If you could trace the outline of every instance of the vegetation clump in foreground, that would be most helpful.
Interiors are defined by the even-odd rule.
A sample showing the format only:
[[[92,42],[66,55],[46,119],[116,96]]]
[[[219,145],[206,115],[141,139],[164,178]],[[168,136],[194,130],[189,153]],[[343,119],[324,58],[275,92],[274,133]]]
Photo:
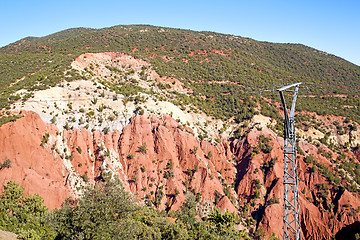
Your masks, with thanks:
[[[194,195],[188,194],[187,199],[179,211],[169,214],[165,212],[160,212],[152,208],[140,205],[129,193],[125,192],[118,180],[106,183],[100,183],[95,187],[86,188],[81,198],[75,199],[69,198],[63,203],[62,208],[49,211],[43,204],[43,199],[38,195],[24,196],[24,188],[10,180],[4,187],[4,191],[0,196],[0,229],[16,233],[22,239],[170,239],[250,239],[244,231],[238,231],[233,227],[240,221],[235,214],[227,212],[223,213],[217,209],[202,221],[196,220],[196,199]]]

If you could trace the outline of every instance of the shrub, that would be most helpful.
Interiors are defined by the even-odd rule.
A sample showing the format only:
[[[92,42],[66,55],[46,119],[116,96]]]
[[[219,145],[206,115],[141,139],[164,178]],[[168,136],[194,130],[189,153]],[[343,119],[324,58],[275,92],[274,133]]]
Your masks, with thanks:
[[[93,98],[91,101],[92,104],[96,105],[97,102],[97,98]]]
[[[154,204],[157,208],[161,203],[162,199],[164,196],[164,192],[159,188],[158,188],[155,193],[155,197]]]
[[[82,150],[80,146],[79,145],[76,149],[80,155],[82,152]]]
[[[271,160],[263,164],[261,168],[263,170],[266,172],[269,170],[275,165],[277,158],[271,158]]]
[[[105,127],[103,130],[104,134],[106,134],[110,132],[110,127]]]
[[[264,153],[270,153],[271,152],[273,148],[268,144],[264,144],[262,148],[261,148]]]
[[[57,123],[56,122],[56,116],[52,116],[54,117],[49,121],[53,124]]]
[[[49,136],[50,136],[48,132],[46,133],[45,134],[42,139],[40,146],[43,147],[44,147],[44,145],[48,142]]]
[[[89,180],[89,178],[86,172],[85,174],[81,176],[81,177],[86,184]]]
[[[269,206],[274,204],[278,204],[279,203],[279,199],[274,197],[272,198],[271,199],[267,201],[266,205]]]
[[[194,146],[192,151],[195,155],[196,154],[198,150],[198,146]]]
[[[94,116],[95,114],[96,113],[92,110],[90,111],[86,114],[86,115],[90,117]]]
[[[311,163],[315,160],[314,159],[312,155],[309,155],[305,157],[304,160],[306,163]]]
[[[170,170],[172,170],[173,166],[173,162],[170,158],[168,165],[167,163],[167,168]]]
[[[167,179],[175,177],[174,176],[174,172],[170,171],[165,171],[164,174],[164,178]]]
[[[10,159],[6,159],[2,164],[0,162],[0,169],[6,168],[10,168],[11,167],[11,163]]]
[[[147,146],[145,142],[144,144],[138,147],[138,152],[145,154],[147,153]]]
[[[64,129],[69,130],[70,130],[70,127],[67,121],[64,126]]]
[[[260,148],[258,146],[254,148],[253,151],[255,154],[261,153],[260,152]]]

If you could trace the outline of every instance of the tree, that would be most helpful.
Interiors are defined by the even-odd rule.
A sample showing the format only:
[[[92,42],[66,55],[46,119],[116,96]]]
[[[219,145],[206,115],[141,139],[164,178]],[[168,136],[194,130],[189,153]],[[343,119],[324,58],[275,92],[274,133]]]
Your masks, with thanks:
[[[218,235],[220,239],[250,239],[247,234],[243,231],[239,231],[235,230],[234,225],[238,223],[239,222],[239,218],[238,217],[235,213],[231,213],[227,210],[222,214],[220,209],[216,208],[215,208],[213,212],[209,215],[208,220],[208,225],[213,236],[214,234]]]
[[[96,188],[92,187],[85,188],[82,198],[76,199],[67,199],[62,208],[54,210],[49,220],[57,234],[56,239],[188,239],[186,231],[181,223],[170,223],[167,218],[154,209],[138,205],[130,194],[125,191],[118,180],[105,183],[99,183]]]
[[[66,200],[61,209],[53,211],[51,218],[52,225],[58,234],[56,238],[63,239],[68,239],[72,238],[81,239],[94,239],[96,235],[97,229],[103,229],[104,232],[110,226],[109,223],[114,224],[119,219],[125,218],[129,214],[137,209],[137,206],[130,200],[132,199],[129,194],[124,191],[121,187],[117,187],[112,183],[108,183],[106,184],[101,184],[96,188],[90,187],[85,190],[82,198],[76,199],[70,198]]]
[[[193,227],[196,221],[195,217],[196,215],[196,198],[194,194],[188,192],[186,200],[182,206],[180,207],[181,213],[180,215],[179,213],[179,219],[184,223],[188,230],[189,229],[193,228]]]
[[[234,226],[237,220],[238,220],[236,215],[227,211],[223,214],[222,214],[220,209],[216,208],[215,208],[213,212],[210,214],[209,219],[213,224],[215,224],[217,230],[219,231],[223,231],[230,228]]]
[[[0,196],[0,229],[16,233],[20,238],[27,239],[53,239],[54,233],[46,223],[46,216],[48,212],[47,207],[43,205],[43,198],[37,194],[25,196],[23,187],[13,181],[9,181],[4,187],[4,192]]]

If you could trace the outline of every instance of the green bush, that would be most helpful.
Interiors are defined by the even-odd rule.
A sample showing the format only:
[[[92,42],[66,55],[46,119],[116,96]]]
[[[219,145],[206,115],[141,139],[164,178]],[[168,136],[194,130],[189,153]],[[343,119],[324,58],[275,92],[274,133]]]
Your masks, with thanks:
[[[38,195],[24,195],[24,187],[20,186],[13,181],[9,181],[4,186],[4,190],[0,196],[0,229],[18,234],[21,239],[54,239],[55,233],[47,223],[46,218],[48,211],[47,207],[43,205],[43,199]]]
[[[3,163],[0,163],[0,170],[4,168],[10,168],[11,167],[11,163],[10,159],[5,159]]]
[[[82,150],[80,146],[79,145],[76,149],[80,155],[82,152]]]
[[[138,147],[138,152],[145,154],[147,153],[147,146],[145,142],[144,144]]]

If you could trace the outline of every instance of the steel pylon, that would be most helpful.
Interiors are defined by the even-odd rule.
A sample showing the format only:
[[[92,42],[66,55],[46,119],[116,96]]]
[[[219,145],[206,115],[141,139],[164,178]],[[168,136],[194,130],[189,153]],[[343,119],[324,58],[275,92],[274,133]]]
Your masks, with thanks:
[[[300,83],[295,83],[278,89],[283,106],[284,110],[284,150],[283,148],[284,156],[284,175],[283,179],[284,191],[283,216],[283,240],[301,240],[300,217],[300,209],[298,195],[298,181],[297,166],[298,164],[296,154],[297,149],[296,148],[295,119],[294,120],[295,106],[296,100]],[[284,91],[295,86],[295,90],[293,98],[292,104],[289,115],[288,112],[283,92]]]

